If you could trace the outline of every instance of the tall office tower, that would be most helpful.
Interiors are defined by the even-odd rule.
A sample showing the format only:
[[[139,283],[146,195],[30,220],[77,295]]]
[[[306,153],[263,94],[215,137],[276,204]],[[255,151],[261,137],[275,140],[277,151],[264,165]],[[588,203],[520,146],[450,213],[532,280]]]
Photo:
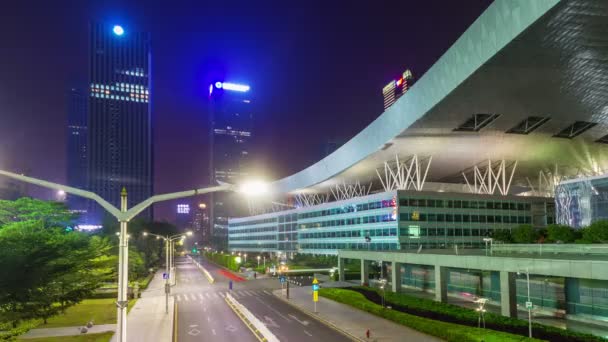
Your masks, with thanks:
[[[144,32],[131,32],[119,26],[112,27],[102,24],[93,24],[90,31],[89,72],[90,83],[88,109],[89,155],[88,188],[116,206],[120,207],[120,193],[123,186],[127,190],[129,208],[153,195],[153,157],[151,107],[151,74],[150,41],[149,34]],[[103,215],[100,207],[94,206],[90,217],[99,221]],[[151,218],[151,210],[147,210],[140,215]]]
[[[225,82],[215,82],[209,86],[209,94],[210,106],[209,111],[210,129],[209,133],[210,145],[209,154],[210,180],[212,185],[221,182],[234,184],[238,183],[247,176],[247,165],[249,157],[249,151],[253,116],[251,107],[250,86]],[[227,232],[228,218],[239,216],[244,211],[243,199],[239,200],[235,193],[219,193],[210,195],[208,208],[209,218],[209,233],[216,248],[221,248],[227,244]]]
[[[67,185],[84,190],[87,186],[87,141],[88,137],[87,120],[87,93],[80,90],[72,88],[69,93],[68,99],[67,148]],[[88,201],[80,197],[69,195],[67,199],[68,208],[73,212],[81,215],[81,219],[84,220],[87,211]]]
[[[195,237],[195,241],[199,241],[201,246],[209,247],[211,240],[210,233],[208,228],[209,220],[207,213],[207,207],[206,203],[199,203],[198,206],[194,206],[194,210],[192,222],[193,232]]]
[[[384,99],[384,110],[388,109],[391,105],[395,103],[403,94],[405,94],[412,85],[414,80],[411,71],[407,68],[399,79],[390,81],[382,90]]]

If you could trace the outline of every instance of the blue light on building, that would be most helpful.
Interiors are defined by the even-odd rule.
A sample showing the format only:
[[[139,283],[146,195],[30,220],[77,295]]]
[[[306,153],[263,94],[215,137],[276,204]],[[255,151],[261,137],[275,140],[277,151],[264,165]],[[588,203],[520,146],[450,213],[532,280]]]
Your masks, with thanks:
[[[123,30],[122,26],[116,25],[113,28],[113,30],[114,34],[118,36],[122,36],[124,33],[124,28]]]

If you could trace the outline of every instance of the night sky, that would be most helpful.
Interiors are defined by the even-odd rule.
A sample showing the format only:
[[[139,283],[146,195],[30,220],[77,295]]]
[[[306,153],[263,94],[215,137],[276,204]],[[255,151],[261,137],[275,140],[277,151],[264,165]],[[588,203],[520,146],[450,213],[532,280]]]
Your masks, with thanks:
[[[322,143],[329,140],[345,142],[382,113],[382,87],[409,67],[417,77],[421,76],[489,5],[491,0],[360,1],[325,2],[218,1],[164,2],[110,1],[5,1],[0,7],[0,168],[21,172],[53,181],[65,182],[67,94],[71,87],[85,87],[87,83],[87,56],[88,22],[103,21],[124,26],[127,31],[150,31],[152,37],[153,113],[155,142],[155,193],[169,192],[207,185],[206,147],[207,137],[206,101],[209,81],[218,79],[251,85],[255,111],[254,145],[251,153],[257,165],[256,172],[270,181],[301,170],[322,157]],[[175,216],[173,203],[156,207],[156,218],[172,220]],[[50,199],[51,191],[35,190],[31,195]]]

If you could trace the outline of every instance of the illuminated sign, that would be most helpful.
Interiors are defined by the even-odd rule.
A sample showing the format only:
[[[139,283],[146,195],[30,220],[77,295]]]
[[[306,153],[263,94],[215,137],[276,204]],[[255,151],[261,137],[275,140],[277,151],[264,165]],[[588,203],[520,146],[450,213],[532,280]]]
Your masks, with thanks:
[[[102,225],[77,225],[75,228],[80,231],[88,231],[97,230],[102,228]]]
[[[186,204],[178,204],[177,207],[177,213],[180,214],[189,214],[190,212],[190,205]]]
[[[250,90],[250,86],[246,85],[232,83],[224,82],[216,82],[214,86],[218,89],[222,89],[232,91],[243,92],[247,92]]]

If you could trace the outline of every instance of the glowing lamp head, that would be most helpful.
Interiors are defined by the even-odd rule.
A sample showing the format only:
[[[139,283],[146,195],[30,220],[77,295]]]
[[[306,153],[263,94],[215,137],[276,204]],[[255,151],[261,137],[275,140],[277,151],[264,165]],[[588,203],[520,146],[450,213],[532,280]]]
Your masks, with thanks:
[[[216,82],[215,85],[216,88],[221,89],[222,89],[223,85],[223,83],[221,82]]]
[[[398,80],[397,80],[396,84],[398,85],[396,86],[401,86],[403,83],[403,79],[402,78]]]
[[[122,36],[124,33],[124,29],[119,25],[115,25],[113,28],[113,33],[118,36]]]
[[[240,186],[239,192],[249,196],[260,196],[265,194],[268,193],[269,189],[268,184],[264,182],[260,181],[251,181],[245,183]]]
[[[193,232],[191,231],[189,231],[185,234],[188,236],[192,236],[193,234]]]
[[[238,264],[240,264],[242,260],[240,256],[236,256],[238,257],[235,257],[235,262]]]

